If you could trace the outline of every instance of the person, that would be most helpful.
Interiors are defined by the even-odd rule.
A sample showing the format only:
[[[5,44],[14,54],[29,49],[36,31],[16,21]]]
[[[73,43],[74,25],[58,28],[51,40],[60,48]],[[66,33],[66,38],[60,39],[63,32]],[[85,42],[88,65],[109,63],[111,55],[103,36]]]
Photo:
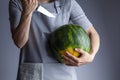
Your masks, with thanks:
[[[95,56],[99,49],[100,41],[99,36],[97,32],[90,21],[88,19],[81,7],[75,0],[10,0],[9,5],[9,15],[11,30],[13,40],[17,47],[20,48],[20,56],[17,80],[77,80],[76,72],[74,67],[79,66],[92,62]],[[68,63],[59,63],[50,53],[49,55],[50,48],[48,45],[47,41],[50,33],[52,32],[60,26],[71,23],[70,22],[70,21],[74,24],[80,25],[81,26],[85,29],[88,34],[90,38],[91,44],[91,48],[90,53],[88,53],[78,48],[74,49],[82,55],[78,58],[75,57],[68,52],[64,53],[67,55],[61,57]],[[55,18],[52,18],[45,15],[37,11],[37,8],[41,5],[45,8],[50,12],[55,15]]]

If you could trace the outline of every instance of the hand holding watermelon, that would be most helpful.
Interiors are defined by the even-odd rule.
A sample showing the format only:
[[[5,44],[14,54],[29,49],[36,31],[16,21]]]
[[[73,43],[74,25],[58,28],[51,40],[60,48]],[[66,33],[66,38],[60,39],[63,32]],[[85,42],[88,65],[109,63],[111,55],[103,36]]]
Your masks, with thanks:
[[[90,54],[87,52],[86,52],[83,50],[79,48],[75,48],[75,52],[76,51],[81,55],[78,57],[76,57],[69,52],[67,50],[64,56],[63,54],[62,57],[64,59],[62,59],[65,64],[71,66],[81,66],[81,65],[89,63],[93,61],[94,57],[94,56]]]
[[[62,26],[61,26],[52,33],[50,39],[50,44],[53,55],[55,56],[58,61],[66,63],[68,65],[74,66],[78,66],[84,64],[89,63],[93,61],[94,57],[97,52],[99,48],[99,42],[100,44],[99,36],[96,31],[93,27],[89,27],[91,28],[87,29],[87,32],[80,26],[73,24],[67,24]]]
[[[55,30],[51,35],[50,42],[51,48],[54,54],[52,55],[55,55],[57,59],[61,62],[63,62],[62,59],[62,55],[65,55],[69,52],[70,54],[70,56],[71,54],[73,59],[74,57],[77,61],[78,57],[79,59],[80,53],[82,54],[84,54],[85,52],[84,53],[78,52],[80,51],[76,51],[73,49],[78,48],[85,50],[83,51],[89,52],[90,50],[90,40],[88,35],[84,29],[80,26],[73,24],[66,24],[68,25],[64,25]],[[88,55],[90,54],[85,54]],[[68,55],[67,57],[69,57]],[[67,50],[67,53],[66,52]]]

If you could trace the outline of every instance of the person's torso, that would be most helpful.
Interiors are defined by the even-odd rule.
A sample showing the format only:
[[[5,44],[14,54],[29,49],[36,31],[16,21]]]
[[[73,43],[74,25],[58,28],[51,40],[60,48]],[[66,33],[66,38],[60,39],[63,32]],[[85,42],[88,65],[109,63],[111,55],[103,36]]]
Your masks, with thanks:
[[[36,10],[37,11],[34,11],[31,21],[29,36],[29,38],[27,42],[23,48],[21,50],[21,59],[22,57],[21,61],[22,63],[27,62],[33,62],[38,63],[36,62],[51,63],[56,63],[58,62],[51,53],[48,41],[49,37],[49,34],[59,27],[65,24],[68,24],[69,23],[70,13],[70,2],[68,2],[65,4],[61,3],[64,1],[67,1],[65,0],[62,1],[56,0],[54,2],[42,4],[40,3],[39,5],[43,6],[45,8],[54,15],[55,15],[55,18],[49,17],[41,13]]]
[[[20,54],[20,69],[19,67],[20,72],[18,73],[23,73],[25,75],[27,74],[28,76],[27,70],[32,70],[31,74],[30,75],[34,73],[34,71],[36,75],[37,74],[36,71],[37,70],[40,70],[41,64],[42,63],[43,78],[41,79],[46,80],[67,80],[76,80],[76,75],[74,67],[70,67],[58,62],[52,54],[50,50],[49,43],[48,41],[50,36],[49,36],[51,32],[52,32],[59,27],[65,24],[67,24],[69,23],[70,13],[70,1],[72,0],[64,0],[62,1],[58,0],[54,0],[56,1],[48,4],[40,4],[42,3],[38,4],[41,5],[54,15],[55,15],[55,18],[52,18],[45,15],[37,11],[37,10],[33,13],[30,26],[29,38],[27,42],[23,48],[21,49]],[[37,71],[38,73],[39,76],[41,74]],[[20,76],[19,74],[18,76]],[[40,80],[39,78],[38,80]],[[28,67],[29,65],[29,68]],[[22,71],[24,72],[21,72]],[[36,78],[37,80],[37,77]]]

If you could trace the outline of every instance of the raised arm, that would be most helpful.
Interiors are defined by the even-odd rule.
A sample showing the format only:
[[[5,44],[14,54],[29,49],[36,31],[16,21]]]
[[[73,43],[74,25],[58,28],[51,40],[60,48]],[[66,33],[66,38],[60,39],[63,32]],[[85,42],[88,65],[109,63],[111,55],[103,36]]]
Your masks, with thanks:
[[[25,45],[28,40],[29,32],[30,28],[30,24],[32,16],[33,11],[35,10],[38,4],[38,1],[36,0],[22,0],[22,4],[23,10],[21,13],[21,17],[18,26],[17,24],[17,28],[15,25],[15,28],[12,28],[12,35],[14,42],[15,43],[17,47],[21,48]]]

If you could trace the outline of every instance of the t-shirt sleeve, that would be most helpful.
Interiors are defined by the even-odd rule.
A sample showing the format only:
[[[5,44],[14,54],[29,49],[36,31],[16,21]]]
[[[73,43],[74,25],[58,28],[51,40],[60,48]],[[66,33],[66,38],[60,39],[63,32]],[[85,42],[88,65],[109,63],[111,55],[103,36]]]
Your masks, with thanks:
[[[16,0],[10,0],[9,5],[9,18],[11,29],[13,29],[17,27],[20,21],[21,16],[21,12],[19,8],[18,3]]]
[[[91,27],[92,25],[92,24],[88,19],[81,7],[75,0],[72,0],[71,3],[71,8],[70,19],[74,25],[75,24],[82,26],[85,30],[89,28],[87,27]]]

